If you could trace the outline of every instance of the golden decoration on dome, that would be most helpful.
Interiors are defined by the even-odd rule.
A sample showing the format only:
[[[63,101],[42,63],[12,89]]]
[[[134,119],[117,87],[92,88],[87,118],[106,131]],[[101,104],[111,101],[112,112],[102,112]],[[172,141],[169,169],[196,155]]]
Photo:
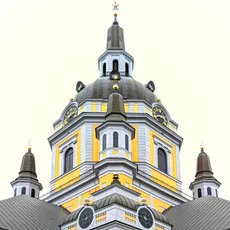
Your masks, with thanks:
[[[113,87],[114,90],[118,90],[119,88],[119,87],[116,83]]]

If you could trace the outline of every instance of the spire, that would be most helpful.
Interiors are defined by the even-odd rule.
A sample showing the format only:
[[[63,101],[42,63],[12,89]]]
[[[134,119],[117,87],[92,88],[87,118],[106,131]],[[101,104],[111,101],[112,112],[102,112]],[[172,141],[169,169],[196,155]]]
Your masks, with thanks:
[[[31,151],[31,146],[29,141],[29,146],[28,151],[23,156],[19,173],[19,175],[15,180],[11,182],[14,192],[14,196],[21,195],[28,195],[32,197],[38,198],[39,197],[39,193],[42,189],[42,184],[38,181],[36,171],[35,157]]]
[[[114,21],[112,25],[108,30],[107,41],[107,51],[110,50],[124,50],[125,52],[125,48],[124,35],[123,30],[119,25],[118,21],[117,20],[117,15],[118,17],[117,11],[119,10],[118,7],[117,3],[115,2],[113,6],[113,11],[115,11],[114,16]]]
[[[201,146],[201,150],[197,158],[196,172],[195,179],[191,184],[190,183],[189,189],[193,191],[193,195],[194,199],[209,195],[216,196],[217,198],[218,194],[218,190],[221,184],[213,175],[210,159],[207,153],[204,152],[204,148],[205,147]]]
[[[213,173],[210,160],[209,156],[204,151],[204,147],[201,147],[201,151],[198,156],[197,160],[196,173],[195,177],[197,178],[204,177],[213,177]]]

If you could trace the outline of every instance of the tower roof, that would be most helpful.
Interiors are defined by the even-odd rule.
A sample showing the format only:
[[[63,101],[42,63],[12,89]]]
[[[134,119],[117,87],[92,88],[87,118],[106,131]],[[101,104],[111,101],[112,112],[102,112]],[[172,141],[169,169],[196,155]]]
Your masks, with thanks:
[[[201,151],[198,156],[197,161],[196,175],[194,176],[197,178],[204,177],[202,176],[208,177],[206,176],[211,177],[209,176],[213,177],[213,173],[210,160],[210,159],[206,152],[205,154],[203,147],[201,150]]]
[[[19,174],[19,178],[24,177],[28,177],[32,178],[37,179],[36,168],[35,162],[35,158],[32,152],[31,153],[31,149],[29,148],[27,153],[25,153],[22,159],[21,166]]]
[[[124,35],[123,30],[119,25],[118,21],[117,20],[117,16],[115,13],[115,18],[113,23],[111,27],[108,29],[107,40],[107,45],[106,50],[124,50],[125,52],[125,48]]]

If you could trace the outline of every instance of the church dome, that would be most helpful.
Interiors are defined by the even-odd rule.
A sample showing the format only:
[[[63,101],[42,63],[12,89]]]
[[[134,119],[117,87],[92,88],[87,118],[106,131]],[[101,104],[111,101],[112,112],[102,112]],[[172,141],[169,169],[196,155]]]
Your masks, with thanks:
[[[118,93],[122,95],[124,100],[128,99],[143,100],[149,104],[152,105],[153,102],[157,101],[157,98],[154,93],[143,84],[137,81],[130,77],[121,77],[121,78],[118,85],[119,85]],[[114,91],[113,88],[114,83],[110,81],[109,77],[102,77],[91,83],[85,87],[80,91],[79,91],[74,100],[78,102],[78,104],[79,104],[88,99],[108,99],[110,94]]]

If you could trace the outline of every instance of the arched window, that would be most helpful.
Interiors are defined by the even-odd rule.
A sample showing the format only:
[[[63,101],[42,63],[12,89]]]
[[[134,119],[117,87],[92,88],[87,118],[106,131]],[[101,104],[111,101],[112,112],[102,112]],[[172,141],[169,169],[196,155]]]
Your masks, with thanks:
[[[158,148],[158,169],[163,172],[166,173],[167,173],[167,158],[166,153],[162,148]]]
[[[22,195],[26,194],[26,187],[22,187],[21,193]]]
[[[209,186],[207,189],[207,193],[208,195],[212,195],[211,188]]]
[[[125,135],[125,149],[128,150],[129,150],[129,139],[128,135]]]
[[[107,143],[106,142],[106,134],[103,135],[102,144],[102,150],[105,150],[106,148]]]
[[[31,192],[31,197],[35,197],[35,189],[32,189]]]
[[[198,190],[198,198],[202,197],[202,192],[200,187]]]
[[[114,60],[113,63],[113,69],[114,71],[118,71],[119,70],[118,61],[119,60]]]
[[[14,196],[17,196],[17,188],[15,188],[14,191]]]
[[[104,63],[103,66],[103,75],[106,76],[106,63]]]
[[[129,76],[129,64],[127,62],[125,65],[125,70],[126,76]]]
[[[218,196],[218,191],[219,190],[215,189],[216,195],[217,198]]]
[[[115,132],[113,134],[113,147],[118,147],[118,134],[119,133]]]
[[[69,148],[66,153],[65,155],[64,162],[64,173],[65,173],[69,171],[73,168],[73,148]]]

